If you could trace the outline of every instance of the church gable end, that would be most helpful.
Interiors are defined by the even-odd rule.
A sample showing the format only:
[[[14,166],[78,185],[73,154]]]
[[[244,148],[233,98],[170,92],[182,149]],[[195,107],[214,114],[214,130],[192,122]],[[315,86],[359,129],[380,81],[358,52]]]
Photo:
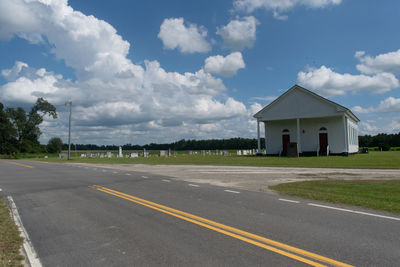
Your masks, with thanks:
[[[254,116],[263,120],[277,120],[299,118],[309,118],[320,117],[337,116],[341,114],[345,109],[338,105],[298,86],[294,86],[288,91]]]

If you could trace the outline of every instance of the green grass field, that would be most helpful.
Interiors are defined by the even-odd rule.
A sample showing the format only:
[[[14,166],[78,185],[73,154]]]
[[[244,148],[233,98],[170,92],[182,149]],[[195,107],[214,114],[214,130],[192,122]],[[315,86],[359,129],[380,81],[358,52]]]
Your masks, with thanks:
[[[400,214],[400,180],[362,181],[330,180],[321,180],[319,181],[307,181],[282,184],[274,186],[270,186],[270,189],[278,191],[281,194],[321,201],[339,204],[343,204],[378,210]]]
[[[119,164],[143,164],[182,165],[202,165],[235,166],[262,166],[285,167],[300,167],[323,168],[357,168],[400,169],[400,151],[388,151],[382,152],[376,151],[372,151],[367,154],[361,154],[351,155],[347,157],[341,156],[317,157],[302,157],[298,158],[276,157],[239,156],[233,155],[229,156],[209,155],[190,155],[181,153],[174,157],[158,157],[154,155],[147,158],[87,158],[74,157],[74,153],[72,153],[72,159],[68,162],[96,163]],[[25,159],[46,161],[53,162],[67,162],[67,159],[59,159],[54,155],[49,155],[49,159],[44,159],[44,155],[40,155],[39,157],[33,158],[26,157]]]
[[[20,254],[20,248],[22,247],[23,239],[20,235],[17,227],[11,218],[10,213],[3,199],[0,196],[0,266],[23,266],[21,261],[25,258]]]

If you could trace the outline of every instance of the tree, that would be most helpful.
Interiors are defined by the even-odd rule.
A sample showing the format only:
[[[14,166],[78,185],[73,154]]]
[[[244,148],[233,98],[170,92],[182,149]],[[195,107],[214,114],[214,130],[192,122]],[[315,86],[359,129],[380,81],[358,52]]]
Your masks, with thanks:
[[[61,152],[63,144],[61,139],[58,137],[52,137],[48,142],[47,149],[49,153],[57,153]]]
[[[41,134],[39,126],[43,121],[44,116],[48,115],[53,118],[57,118],[56,108],[51,104],[42,98],[38,98],[35,104],[31,109],[31,110],[27,115],[23,108],[19,107],[16,109],[8,107],[6,111],[10,119],[17,134],[17,147],[20,152],[29,152],[31,153],[36,151],[41,147],[38,140]]]
[[[11,154],[16,152],[16,138],[17,134],[13,126],[7,113],[4,109],[4,107],[2,103],[0,103],[0,153],[3,154]]]

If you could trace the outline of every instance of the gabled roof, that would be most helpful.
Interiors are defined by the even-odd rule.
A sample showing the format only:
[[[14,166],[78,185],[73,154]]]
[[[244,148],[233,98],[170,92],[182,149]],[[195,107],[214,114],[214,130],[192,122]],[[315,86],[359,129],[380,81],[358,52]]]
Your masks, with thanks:
[[[295,90],[298,90],[316,99],[331,106],[335,107],[338,112],[342,112],[357,122],[359,122],[360,121],[358,117],[349,109],[341,105],[321,96],[315,93],[296,84],[296,85],[293,86],[283,94],[262,109],[253,116],[255,118],[260,118],[264,117],[262,115],[270,109],[275,106]]]

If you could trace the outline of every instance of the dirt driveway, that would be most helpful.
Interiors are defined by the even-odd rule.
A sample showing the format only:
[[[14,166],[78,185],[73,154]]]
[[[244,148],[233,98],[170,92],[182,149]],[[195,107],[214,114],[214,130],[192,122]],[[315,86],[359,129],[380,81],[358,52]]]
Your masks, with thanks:
[[[400,170],[361,169],[344,169],[322,168],[300,168],[278,167],[252,167],[230,166],[210,166],[188,165],[155,165],[133,164],[95,164],[99,167],[129,171],[136,171],[149,173],[159,175],[167,176],[173,179],[185,181],[193,183],[204,183],[213,185],[229,187],[254,191],[269,192],[268,186],[287,182],[308,180],[321,179],[336,179],[359,180],[384,179],[400,179]],[[94,164],[75,163],[83,165],[93,166]]]

